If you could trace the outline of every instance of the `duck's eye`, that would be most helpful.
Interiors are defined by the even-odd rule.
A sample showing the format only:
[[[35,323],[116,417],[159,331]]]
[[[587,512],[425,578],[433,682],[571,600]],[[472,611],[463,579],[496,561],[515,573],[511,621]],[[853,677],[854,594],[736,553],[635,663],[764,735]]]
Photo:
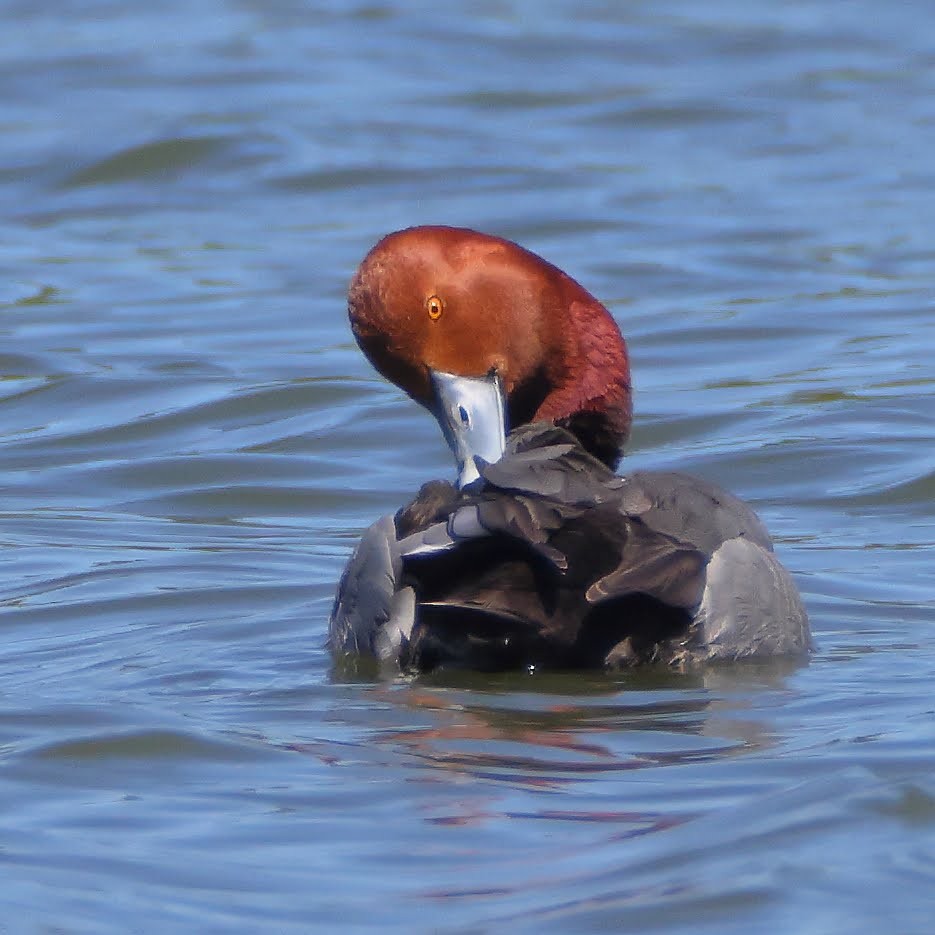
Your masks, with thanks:
[[[429,318],[433,321],[437,321],[442,315],[444,307],[442,300],[436,295],[431,295],[426,301],[426,308]]]

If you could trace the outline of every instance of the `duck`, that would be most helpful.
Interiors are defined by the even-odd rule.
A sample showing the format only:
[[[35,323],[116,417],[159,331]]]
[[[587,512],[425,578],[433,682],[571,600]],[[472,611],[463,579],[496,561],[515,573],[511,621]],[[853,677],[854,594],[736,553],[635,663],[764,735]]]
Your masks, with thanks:
[[[380,518],[364,532],[341,577],[329,620],[328,643],[335,658],[374,660],[383,671],[551,669],[623,669],[652,663],[681,669],[708,663],[807,655],[812,646],[808,617],[794,581],[777,557],[765,526],[750,506],[707,480],[672,471],[616,472],[632,423],[632,388],[627,344],[609,310],[566,272],[511,240],[469,229],[435,225],[412,227],[385,235],[363,258],[347,290],[350,326],[359,347],[377,371],[434,415],[457,463],[457,481],[429,480],[397,513]]]

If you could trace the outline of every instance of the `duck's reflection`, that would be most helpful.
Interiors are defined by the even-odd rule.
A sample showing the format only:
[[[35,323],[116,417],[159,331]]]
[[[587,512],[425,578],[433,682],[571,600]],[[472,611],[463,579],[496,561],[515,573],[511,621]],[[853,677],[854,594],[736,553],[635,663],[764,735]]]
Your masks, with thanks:
[[[343,737],[356,736],[334,763],[358,770],[362,763],[377,783],[373,795],[387,795],[417,822],[405,829],[416,855],[434,854],[439,863],[438,873],[418,873],[413,879],[414,898],[492,908],[502,900],[577,892],[581,884],[607,873],[662,832],[693,821],[719,805],[725,792],[719,763],[750,758],[752,770],[738,772],[756,787],[755,756],[781,743],[775,710],[795,694],[789,677],[795,666],[773,663],[713,668],[684,673],[648,668],[610,675],[592,672],[486,674],[451,672],[390,681],[334,670],[331,677],[340,684],[331,711]]]
[[[768,718],[756,716],[760,699],[785,691],[788,675],[801,664],[772,660],[767,663],[713,667],[686,674],[653,668],[615,675],[587,672],[477,674],[468,672],[449,672],[388,683],[376,681],[363,689],[372,702],[392,714],[369,736],[369,743],[417,758],[419,765],[433,770],[423,778],[437,782],[439,773],[533,787],[561,787],[588,775],[726,758],[769,748],[776,740]],[[335,678],[346,678],[347,673],[334,672]]]

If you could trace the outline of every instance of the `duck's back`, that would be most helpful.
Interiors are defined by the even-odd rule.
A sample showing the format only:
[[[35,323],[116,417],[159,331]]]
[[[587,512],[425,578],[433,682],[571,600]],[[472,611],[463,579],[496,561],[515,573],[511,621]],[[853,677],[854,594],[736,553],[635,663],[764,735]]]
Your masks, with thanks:
[[[657,661],[678,664],[697,660],[806,652],[809,644],[807,619],[793,582],[774,556],[768,534],[754,512],[738,499],[701,480],[680,474],[642,472],[620,478],[581,448],[570,433],[542,423],[512,433],[503,460],[485,467],[476,490],[460,492],[439,481],[426,486],[408,507],[374,525],[363,538],[342,579],[331,620],[331,645],[340,650],[374,655],[396,665],[430,668],[447,664],[480,668],[507,668],[519,666],[590,667]]]

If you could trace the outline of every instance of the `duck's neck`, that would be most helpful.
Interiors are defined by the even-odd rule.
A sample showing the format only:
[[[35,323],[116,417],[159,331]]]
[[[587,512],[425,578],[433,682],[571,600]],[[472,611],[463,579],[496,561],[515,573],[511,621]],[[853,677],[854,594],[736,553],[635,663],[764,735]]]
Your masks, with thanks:
[[[631,384],[626,344],[618,326],[604,306],[588,295],[588,301],[576,300],[570,303],[568,325],[561,333],[562,352],[548,377],[551,388],[535,413],[535,420],[548,420],[568,429],[577,436],[586,449],[610,467],[616,467],[629,434],[632,420]]]

